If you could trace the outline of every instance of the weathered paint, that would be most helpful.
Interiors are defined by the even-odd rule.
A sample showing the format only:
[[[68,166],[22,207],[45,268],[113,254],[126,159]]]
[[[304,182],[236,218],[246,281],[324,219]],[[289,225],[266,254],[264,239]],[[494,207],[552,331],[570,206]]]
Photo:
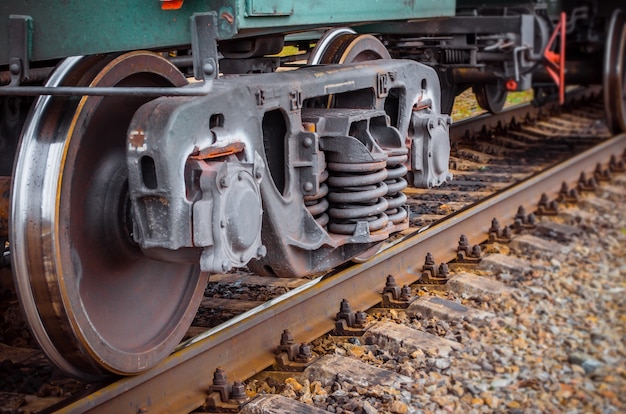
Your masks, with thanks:
[[[356,24],[364,22],[373,22],[454,15],[455,0],[374,0],[356,3],[352,0],[185,0],[181,8],[177,10],[162,10],[160,0],[135,0],[129,3],[116,0],[68,0],[60,1],[38,0],[4,0],[0,5],[0,64],[6,64],[9,58],[8,24],[10,15],[26,15],[32,17],[34,26],[31,60],[38,61],[69,56],[141,49],[172,48],[190,44],[189,17],[194,13],[218,11],[218,32],[221,39],[301,30],[312,27]]]

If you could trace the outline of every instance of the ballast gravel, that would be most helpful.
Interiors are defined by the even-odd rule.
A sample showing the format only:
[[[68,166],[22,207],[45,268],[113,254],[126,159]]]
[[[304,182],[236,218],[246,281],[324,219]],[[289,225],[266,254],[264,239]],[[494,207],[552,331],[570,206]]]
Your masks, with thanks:
[[[475,271],[477,275],[501,282],[511,289],[507,294],[489,295],[477,289],[464,291],[457,289],[436,290],[413,286],[414,293],[421,296],[437,296],[486,313],[486,318],[442,318],[397,310],[373,310],[367,317],[372,321],[397,324],[444,338],[461,345],[441,352],[435,348],[385,347],[386,341],[367,341],[357,338],[322,337],[313,344],[313,352],[347,357],[409,377],[413,382],[398,388],[373,383],[368,386],[342,381],[340,374],[331,385],[325,386],[315,379],[294,375],[283,381],[260,377],[247,384],[248,395],[276,393],[333,413],[489,413],[494,412],[527,413],[626,413],[626,178],[621,175],[596,196],[583,195],[586,199],[555,217],[541,219],[578,228],[578,233],[564,240],[555,233],[541,232],[533,235],[551,243],[535,243],[528,237],[517,243],[488,245],[486,255],[507,255],[506,265]],[[511,266],[518,259],[525,264],[523,270]]]

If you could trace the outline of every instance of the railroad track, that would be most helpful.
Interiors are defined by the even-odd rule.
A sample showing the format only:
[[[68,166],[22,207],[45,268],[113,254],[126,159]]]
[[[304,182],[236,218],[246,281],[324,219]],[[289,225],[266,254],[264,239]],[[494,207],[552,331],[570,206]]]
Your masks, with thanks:
[[[432,190],[410,190],[411,228],[384,245],[377,255],[362,263],[347,265],[329,274],[309,280],[287,280],[262,278],[242,273],[211,276],[205,299],[187,341],[161,365],[140,376],[127,378],[104,386],[100,384],[97,391],[64,407],[60,411],[130,412],[191,411],[205,405],[208,391],[213,383],[213,374],[219,366],[228,375],[229,381],[248,378],[275,363],[275,351],[286,328],[298,342],[311,342],[333,328],[340,303],[345,299],[353,310],[366,310],[379,303],[387,276],[393,275],[398,285],[409,285],[423,277],[424,257],[433,252],[436,265],[454,260],[460,235],[465,235],[470,246],[484,242],[491,220],[496,217],[503,227],[514,222],[521,205],[527,212],[536,211],[540,194],[546,194],[547,202],[541,208],[549,213],[565,182],[569,189],[578,188],[581,170],[592,178],[599,162],[602,166],[596,176],[601,180],[612,156],[620,158],[626,147],[626,136],[611,137],[601,123],[602,107],[595,101],[585,101],[560,114],[550,114],[551,108],[544,108],[542,115],[528,108],[518,108],[496,117],[478,119],[455,124],[452,133],[455,144],[452,161],[455,178],[446,188]],[[527,161],[522,165],[513,165],[515,158]],[[507,238],[501,234],[494,237]]]

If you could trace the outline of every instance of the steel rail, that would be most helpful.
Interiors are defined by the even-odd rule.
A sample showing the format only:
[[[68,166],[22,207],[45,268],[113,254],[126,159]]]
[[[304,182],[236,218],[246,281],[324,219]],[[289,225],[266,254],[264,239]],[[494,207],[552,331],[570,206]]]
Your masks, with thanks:
[[[461,234],[465,234],[472,244],[484,242],[492,217],[504,223],[511,223],[520,205],[533,212],[542,193],[554,198],[564,182],[575,184],[581,172],[592,173],[597,163],[606,163],[612,155],[621,156],[626,149],[626,134],[621,134],[495,195],[478,204],[461,211],[427,228],[421,229],[381,252],[367,262],[346,267],[322,278],[317,279],[279,299],[269,302],[225,325],[215,328],[173,355],[157,367],[139,376],[122,379],[64,408],[60,412],[116,412],[120,413],[190,411],[203,404],[215,369],[222,366],[231,380],[248,378],[274,363],[274,351],[284,329],[290,329],[297,341],[306,342],[318,337],[333,328],[335,315],[342,299],[347,299],[354,310],[363,310],[378,304],[387,274],[393,274],[398,284],[410,284],[418,279],[426,252],[433,252],[438,261],[448,261],[455,256],[457,243]]]
[[[563,107],[556,101],[551,101],[539,106],[535,106],[528,103],[524,103],[507,108],[499,114],[493,114],[485,113],[475,117],[464,119],[454,123],[450,131],[450,138],[452,142],[462,139],[465,135],[478,135],[486,127],[494,130],[499,125],[507,125],[514,119],[521,123],[528,117],[534,118],[542,114],[547,114],[551,111],[558,110]],[[582,99],[587,99],[592,96],[597,96],[601,94],[602,88],[598,85],[591,85],[593,86],[575,89],[568,92],[565,98],[565,106]]]

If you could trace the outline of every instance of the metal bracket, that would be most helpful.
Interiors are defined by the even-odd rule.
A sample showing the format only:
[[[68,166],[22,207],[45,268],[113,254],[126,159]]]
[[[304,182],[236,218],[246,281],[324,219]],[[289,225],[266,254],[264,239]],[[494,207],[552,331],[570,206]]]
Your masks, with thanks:
[[[366,316],[365,312],[353,312],[347,300],[343,299],[340,306],[340,310],[336,316],[335,329],[329,334],[333,336],[354,336],[359,337],[364,335],[371,326],[373,324],[367,322]]]
[[[197,14],[191,17],[191,39],[194,64],[194,76],[199,80],[206,80],[198,86],[194,85],[179,87],[86,87],[64,86],[57,87],[37,86],[19,86],[22,79],[28,77],[30,53],[33,25],[31,16],[10,15],[10,28],[9,32],[10,58],[9,67],[11,74],[11,82],[8,86],[0,87],[0,96],[9,96],[13,95],[28,96],[48,95],[59,96],[146,96],[150,97],[173,96],[207,96],[212,89],[212,80],[218,77],[219,72],[217,52],[217,15],[213,13]]]
[[[219,73],[217,45],[217,15],[214,11],[209,13],[195,14],[191,17],[191,41],[194,70],[194,77],[199,80],[204,80],[207,82],[218,77]]]
[[[10,86],[18,86],[24,78],[28,77],[30,56],[32,40],[33,24],[33,20],[31,16],[19,15],[10,15],[9,18],[9,69],[11,76]]]
[[[546,70],[559,89],[559,102],[562,106],[564,102],[565,80],[565,61],[566,39],[566,14],[562,11],[559,21],[543,53]],[[560,36],[559,54],[551,51],[557,35]]]

